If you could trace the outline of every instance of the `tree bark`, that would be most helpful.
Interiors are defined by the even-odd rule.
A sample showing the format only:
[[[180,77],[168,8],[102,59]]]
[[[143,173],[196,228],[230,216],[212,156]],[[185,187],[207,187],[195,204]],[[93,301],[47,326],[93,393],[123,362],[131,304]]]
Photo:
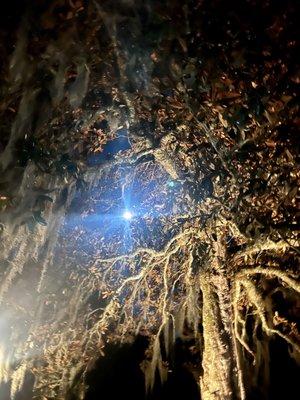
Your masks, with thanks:
[[[206,273],[200,277],[200,283],[203,296],[203,312],[202,316],[203,334],[203,346],[202,365],[203,373],[200,379],[201,394],[202,400],[245,400],[245,394],[241,370],[238,357],[236,340],[234,335],[230,288],[230,280],[223,274]]]

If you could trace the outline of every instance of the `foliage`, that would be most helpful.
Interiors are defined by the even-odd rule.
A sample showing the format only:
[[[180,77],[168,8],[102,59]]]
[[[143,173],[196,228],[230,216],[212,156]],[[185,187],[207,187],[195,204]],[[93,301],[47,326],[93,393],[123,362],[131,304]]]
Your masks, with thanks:
[[[131,340],[138,332],[150,337],[151,343],[143,365],[147,387],[152,388],[157,369],[162,379],[166,378],[170,351],[175,338],[191,331],[202,359],[200,384],[203,399],[244,399],[260,381],[267,388],[268,372],[263,366],[267,363],[269,337],[276,334],[289,343],[292,358],[299,361],[300,340],[297,301],[299,293],[299,161],[297,77],[295,28],[297,15],[295,2],[267,3],[253,0],[234,3],[222,1],[156,1],[144,2],[118,1],[56,1],[50,4],[35,2],[19,25],[15,48],[3,69],[1,114],[3,123],[0,188],[3,255],[0,292],[5,317],[13,328],[5,337],[0,367],[4,380],[12,379],[12,398],[22,386],[21,378],[29,368],[36,375],[35,394],[51,399],[61,399],[78,376],[83,397],[85,375],[93,360],[104,352],[107,341]],[[135,218],[128,224],[121,219],[121,211],[131,206]]]

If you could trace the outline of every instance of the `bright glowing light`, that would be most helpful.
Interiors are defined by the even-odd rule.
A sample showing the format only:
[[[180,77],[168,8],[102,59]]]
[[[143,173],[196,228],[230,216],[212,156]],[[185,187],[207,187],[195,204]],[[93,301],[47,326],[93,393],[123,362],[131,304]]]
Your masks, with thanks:
[[[125,212],[124,210],[123,217],[124,219],[128,220],[132,219],[133,215],[130,211],[126,210]]]

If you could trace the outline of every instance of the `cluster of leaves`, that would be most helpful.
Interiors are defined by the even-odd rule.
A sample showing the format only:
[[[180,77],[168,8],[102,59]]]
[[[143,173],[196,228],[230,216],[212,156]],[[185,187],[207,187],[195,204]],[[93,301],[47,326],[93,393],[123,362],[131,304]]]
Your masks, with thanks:
[[[185,306],[186,313],[176,328],[187,320],[198,331],[201,300],[197,280],[204,270],[216,274],[222,269],[214,257],[222,225],[228,278],[246,266],[256,272],[249,278],[241,275],[236,296],[237,336],[248,353],[258,352],[258,337],[263,324],[268,334],[275,329],[294,345],[299,339],[295,300],[283,284],[288,273],[297,276],[299,237],[299,142],[297,135],[299,105],[295,58],[297,51],[295,28],[297,11],[294,2],[228,1],[151,1],[149,6],[142,2],[118,1],[56,1],[50,5],[34,5],[26,33],[27,45],[21,56],[23,71],[21,75],[14,63],[4,85],[4,129],[10,126],[24,92],[39,94],[22,120],[22,133],[14,143],[14,160],[11,167],[25,169],[31,160],[45,179],[49,174],[77,182],[86,192],[74,200],[60,238],[59,254],[66,254],[66,259],[50,271],[47,283],[54,295],[45,294],[44,321],[32,335],[37,346],[44,334],[50,342],[45,355],[49,362],[42,366],[41,376],[53,376],[52,396],[56,396],[62,372],[79,361],[87,364],[96,347],[103,352],[105,338],[117,339],[134,334],[138,320],[142,321],[141,331],[155,338],[153,347],[157,349],[172,336],[168,331],[171,318]],[[118,214],[128,188],[134,191],[135,211],[142,212],[142,218],[131,223],[132,248],[124,246],[124,223],[117,225],[112,215]],[[53,200],[50,193],[37,195],[28,224],[31,232],[36,224],[46,225],[45,210]],[[109,142],[114,142],[125,128],[129,146],[117,157],[104,157]],[[99,162],[90,174],[101,171],[94,189],[82,182],[89,179],[89,157],[100,152]],[[51,285],[59,275],[66,289],[58,294]],[[278,272],[271,278],[261,267],[272,262]],[[282,312],[282,297],[290,305],[291,313]],[[66,203],[69,189],[63,188],[59,201]],[[64,312],[73,321],[68,332],[65,327]],[[155,352],[157,359],[152,366],[162,368],[163,360]],[[261,309],[260,298],[268,306],[266,312]],[[6,131],[3,147],[8,143],[10,134]],[[5,209],[9,192],[2,199]],[[269,255],[273,248],[279,258]],[[62,301],[57,312],[57,299]],[[266,242],[270,248],[260,249]],[[13,56],[19,55],[18,45]],[[253,255],[247,248],[254,246]]]

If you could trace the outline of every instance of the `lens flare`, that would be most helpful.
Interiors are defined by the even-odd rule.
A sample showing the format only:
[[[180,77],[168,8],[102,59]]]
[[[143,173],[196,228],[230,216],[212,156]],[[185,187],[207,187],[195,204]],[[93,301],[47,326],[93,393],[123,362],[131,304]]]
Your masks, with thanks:
[[[133,216],[132,212],[131,212],[127,210],[123,212],[123,218],[127,220],[131,220]]]

